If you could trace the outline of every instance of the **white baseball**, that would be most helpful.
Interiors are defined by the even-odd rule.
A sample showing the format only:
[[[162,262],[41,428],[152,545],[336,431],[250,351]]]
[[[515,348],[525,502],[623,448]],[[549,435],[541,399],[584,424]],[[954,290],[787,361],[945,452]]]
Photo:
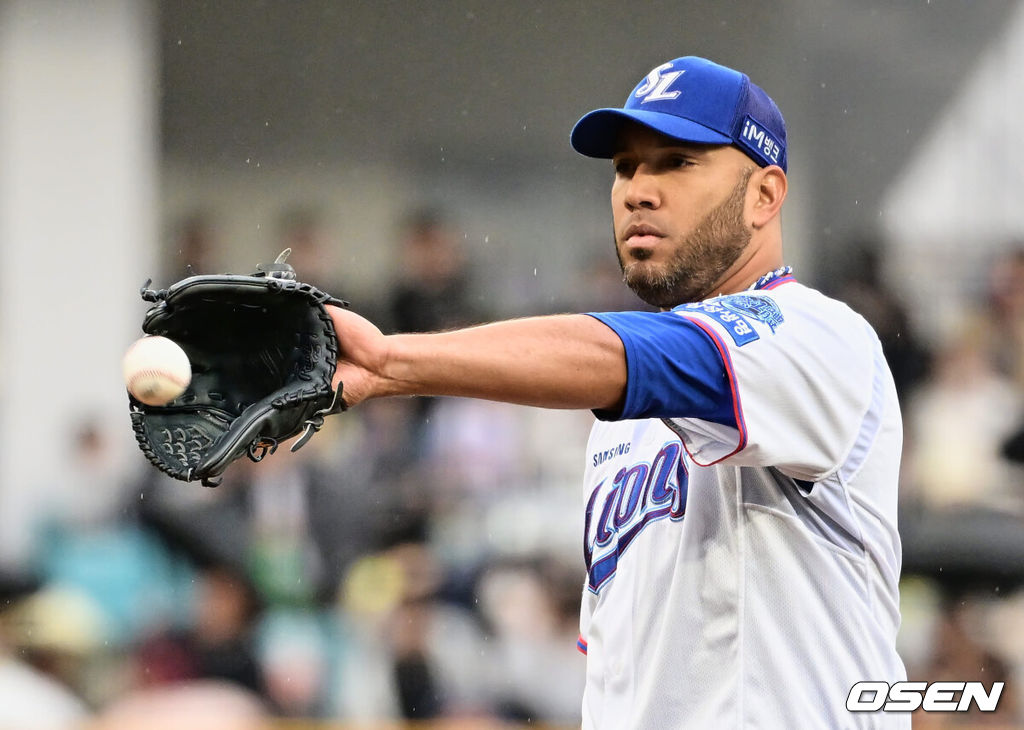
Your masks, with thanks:
[[[129,392],[142,403],[153,406],[162,406],[180,396],[186,389],[191,379],[191,367],[188,357],[183,349],[170,339],[160,336],[146,336],[134,342],[127,350],[122,361],[124,381]]]

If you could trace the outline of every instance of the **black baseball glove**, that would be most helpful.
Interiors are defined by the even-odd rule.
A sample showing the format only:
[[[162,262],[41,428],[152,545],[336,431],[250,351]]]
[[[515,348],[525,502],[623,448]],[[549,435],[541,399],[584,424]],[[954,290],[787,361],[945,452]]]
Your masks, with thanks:
[[[191,361],[192,379],[184,394],[162,407],[143,404],[129,394],[131,420],[140,449],[157,468],[175,478],[215,487],[228,464],[246,454],[255,462],[277,449],[278,443],[302,433],[291,450],[299,449],[322,425],[327,415],[344,409],[340,384],[336,390],[331,385],[337,362],[338,348],[334,326],[325,305],[348,305],[310,285],[296,281],[293,268],[284,262],[290,250],[284,251],[273,264],[250,275],[193,275],[159,291],[143,286],[142,299],[155,304],[145,314],[142,329],[146,334],[168,337],[182,347]]]

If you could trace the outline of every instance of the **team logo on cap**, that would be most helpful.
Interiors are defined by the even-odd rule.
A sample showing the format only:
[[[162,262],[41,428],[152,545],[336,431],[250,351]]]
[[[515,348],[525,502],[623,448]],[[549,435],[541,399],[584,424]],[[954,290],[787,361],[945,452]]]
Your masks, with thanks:
[[[635,97],[641,99],[641,103],[646,103],[652,101],[669,100],[677,98],[681,92],[679,90],[669,91],[669,88],[686,70],[675,71],[668,73],[664,73],[673,67],[671,62],[657,67],[648,74],[644,81],[636,90]]]

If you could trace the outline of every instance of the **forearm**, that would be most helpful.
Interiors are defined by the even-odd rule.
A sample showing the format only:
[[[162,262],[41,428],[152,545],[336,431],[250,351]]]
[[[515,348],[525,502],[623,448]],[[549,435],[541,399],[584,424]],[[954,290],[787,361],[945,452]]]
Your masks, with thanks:
[[[396,335],[388,337],[387,353],[370,396],[401,395],[444,395],[470,397],[552,408],[615,408],[624,398],[626,382],[626,361],[621,339],[605,325],[588,315],[554,315],[501,322],[444,333]]]

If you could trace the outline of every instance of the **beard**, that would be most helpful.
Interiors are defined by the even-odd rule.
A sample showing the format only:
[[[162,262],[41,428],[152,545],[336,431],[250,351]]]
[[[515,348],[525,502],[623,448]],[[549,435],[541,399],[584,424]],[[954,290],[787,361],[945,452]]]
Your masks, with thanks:
[[[751,239],[751,232],[744,223],[743,216],[746,187],[754,169],[748,167],[726,200],[707,214],[690,234],[678,245],[668,261],[661,268],[645,263],[651,252],[641,250],[634,260],[627,263],[617,245],[616,250],[624,281],[635,294],[646,303],[662,309],[669,309],[680,304],[699,301],[711,295],[714,286],[735,262]]]

